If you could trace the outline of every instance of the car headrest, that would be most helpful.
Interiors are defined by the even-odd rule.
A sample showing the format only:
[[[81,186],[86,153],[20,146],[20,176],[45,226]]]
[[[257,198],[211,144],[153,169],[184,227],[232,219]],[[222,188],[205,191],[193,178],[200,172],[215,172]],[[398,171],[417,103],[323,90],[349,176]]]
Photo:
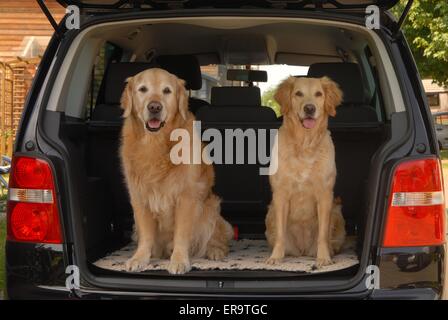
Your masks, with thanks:
[[[262,107],[256,108],[245,106],[239,106],[236,108],[232,106],[224,107],[217,108],[213,106],[202,106],[197,112],[195,116],[197,120],[202,121],[206,123],[215,122],[221,122],[219,123],[228,122],[268,122],[273,123],[277,122],[277,118],[275,113],[272,108],[266,107]]]
[[[357,104],[365,102],[364,95],[364,88],[361,73],[358,65],[354,63],[317,63],[311,65],[308,72],[308,78],[319,78],[326,76],[330,78],[337,83],[338,83],[344,94],[343,102],[347,104]]]
[[[182,79],[186,82],[186,90],[197,90],[201,89],[202,85],[202,79],[200,67],[199,63],[196,57],[192,55],[164,55],[156,58],[156,62],[160,67]]]
[[[232,81],[254,82],[267,82],[268,80],[267,72],[263,70],[255,70],[235,69],[228,69],[227,72],[227,80]]]
[[[110,64],[106,72],[106,75],[104,91],[104,104],[119,104],[121,96],[125,86],[125,82],[128,77],[131,77],[147,69],[153,68],[155,66],[153,64],[140,62],[121,62]]]
[[[216,106],[261,106],[261,98],[260,89],[257,87],[212,87],[211,92],[211,105]]]

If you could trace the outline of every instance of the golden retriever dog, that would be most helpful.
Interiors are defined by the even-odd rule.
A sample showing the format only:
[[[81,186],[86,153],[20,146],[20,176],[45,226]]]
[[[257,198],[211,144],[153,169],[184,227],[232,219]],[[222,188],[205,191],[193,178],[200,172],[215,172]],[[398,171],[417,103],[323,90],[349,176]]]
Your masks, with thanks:
[[[340,250],[345,238],[345,222],[342,215],[340,201],[334,201],[333,192],[336,176],[335,151],[330,133],[327,129],[329,116],[336,116],[336,108],[342,101],[342,93],[337,84],[327,77],[319,78],[300,78],[290,77],[280,84],[273,98],[279,103],[284,119],[278,133],[278,140],[274,146],[274,157],[272,161],[276,162],[277,171],[269,177],[273,195],[266,219],[266,236],[273,251],[267,262],[271,264],[279,263],[286,255],[297,256],[316,256],[316,267],[332,264],[331,256]]]
[[[188,131],[191,142],[195,133],[193,129],[194,115],[188,111],[188,97],[183,80],[161,69],[154,68],[142,72],[128,79],[121,100],[123,110],[124,124],[122,129],[121,160],[134,214],[137,243],[136,253],[126,262],[126,270],[131,271],[140,271],[149,263],[151,258],[170,258],[168,272],[172,274],[181,274],[191,270],[190,257],[205,257],[216,260],[222,259],[228,252],[228,243],[233,233],[232,227],[220,216],[220,199],[211,192],[214,181],[214,171],[212,166],[205,164],[173,164],[170,158],[170,150],[176,142],[170,140],[170,134],[175,129],[182,128]]]

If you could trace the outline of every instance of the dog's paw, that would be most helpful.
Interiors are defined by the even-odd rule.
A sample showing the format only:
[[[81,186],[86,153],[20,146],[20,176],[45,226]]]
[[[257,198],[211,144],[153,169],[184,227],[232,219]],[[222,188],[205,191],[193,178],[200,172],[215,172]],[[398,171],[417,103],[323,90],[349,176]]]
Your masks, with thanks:
[[[191,265],[189,261],[175,261],[171,260],[167,269],[170,274],[183,274],[191,270]]]
[[[271,256],[271,257],[266,260],[266,263],[272,265],[277,265],[281,263],[283,258]]]
[[[217,261],[221,260],[227,255],[226,251],[220,248],[218,248],[214,247],[209,249],[206,254],[208,259]]]
[[[328,255],[329,256],[321,257],[317,257],[316,260],[316,264],[315,264],[317,268],[321,268],[321,267],[333,264],[333,262],[330,256]]]
[[[134,256],[126,261],[125,266],[126,271],[131,272],[138,272],[144,270],[145,267],[149,264],[150,258],[151,257],[136,257]]]

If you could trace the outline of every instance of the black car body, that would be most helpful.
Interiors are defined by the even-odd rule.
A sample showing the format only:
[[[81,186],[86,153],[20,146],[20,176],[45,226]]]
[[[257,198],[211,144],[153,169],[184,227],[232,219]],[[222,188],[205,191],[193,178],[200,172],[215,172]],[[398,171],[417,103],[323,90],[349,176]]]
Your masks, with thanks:
[[[365,191],[367,201],[364,205],[366,213],[359,232],[364,238],[358,249],[362,253],[358,269],[350,271],[350,276],[344,273],[309,276],[275,273],[194,272],[181,276],[172,277],[166,274],[128,275],[104,271],[100,272],[83,258],[87,240],[83,236],[82,212],[85,204],[84,186],[76,183],[84,165],[73,160],[78,152],[82,152],[75,143],[67,143],[71,136],[89,135],[83,125],[63,112],[45,108],[51,104],[52,88],[58,83],[64,58],[71,54],[70,48],[88,28],[103,24],[156,19],[186,18],[199,19],[205,17],[242,19],[294,19],[326,21],[365,28],[366,1],[323,1],[204,1],[140,1],[142,7],[130,8],[132,1],[118,1],[116,5],[86,4],[82,1],[61,1],[68,5],[78,5],[83,15],[80,29],[66,30],[65,19],[59,24],[43,58],[26,103],[15,147],[15,159],[43,159],[49,166],[54,180],[53,191],[53,205],[57,206],[62,241],[44,243],[37,241],[22,241],[14,239],[10,217],[15,200],[10,198],[8,217],[8,237],[6,247],[7,293],[10,299],[50,298],[62,299],[73,298],[89,299],[106,298],[159,298],[163,297],[182,298],[262,297],[279,298],[396,299],[441,299],[445,269],[445,241],[418,245],[385,246],[384,241],[394,173],[399,165],[411,161],[439,161],[439,153],[431,117],[419,76],[409,48],[397,22],[386,10],[398,1],[371,1],[381,8],[381,28],[372,31],[383,46],[391,60],[390,71],[395,75],[405,108],[402,112],[393,112],[385,123],[388,133],[369,163]],[[91,192],[102,187],[93,185]]]

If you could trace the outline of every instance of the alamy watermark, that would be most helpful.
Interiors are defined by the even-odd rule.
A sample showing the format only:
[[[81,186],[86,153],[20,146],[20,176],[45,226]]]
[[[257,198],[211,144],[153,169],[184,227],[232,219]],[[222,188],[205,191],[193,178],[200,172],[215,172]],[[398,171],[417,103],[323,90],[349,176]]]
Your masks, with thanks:
[[[203,163],[208,164],[260,164],[259,175],[271,175],[276,173],[278,167],[276,161],[271,161],[272,158],[276,159],[278,148],[276,147],[278,129],[256,129],[250,128],[243,130],[239,128],[235,129],[224,129],[224,133],[214,128],[209,128],[201,132],[201,121],[193,121],[192,137],[186,128],[178,128],[173,130],[170,135],[170,140],[178,142],[170,149],[170,159],[173,164],[199,164]],[[209,143],[202,149],[202,142]]]
[[[365,25],[367,28],[372,30],[374,29],[378,30],[381,26],[380,21],[380,9],[378,6],[374,5],[370,5],[366,7],[365,12],[366,16]]]
[[[80,268],[75,265],[68,265],[65,270],[65,273],[68,274],[68,275],[65,282],[66,288],[71,291],[74,290],[78,290],[80,287],[80,273],[79,269]]]
[[[365,282],[365,285],[368,290],[379,289],[380,287],[380,270],[378,266],[374,265],[368,265],[365,272],[367,275]]]
[[[78,6],[74,5],[68,5],[66,8],[66,13],[67,17],[66,18],[65,25],[68,30],[79,29],[80,29],[80,10]]]

